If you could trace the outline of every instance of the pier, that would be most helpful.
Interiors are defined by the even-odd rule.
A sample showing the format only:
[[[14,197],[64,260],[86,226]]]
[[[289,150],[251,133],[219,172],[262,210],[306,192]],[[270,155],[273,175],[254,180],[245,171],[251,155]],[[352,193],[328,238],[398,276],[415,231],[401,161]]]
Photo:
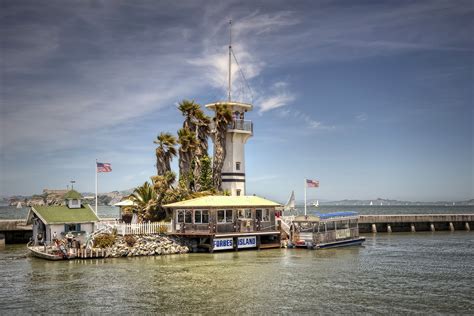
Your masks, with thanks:
[[[453,231],[460,230],[469,231],[474,225],[474,214],[408,214],[406,215],[360,215],[359,220],[359,231],[362,233],[374,233],[383,232],[390,233],[395,232],[440,231]]]

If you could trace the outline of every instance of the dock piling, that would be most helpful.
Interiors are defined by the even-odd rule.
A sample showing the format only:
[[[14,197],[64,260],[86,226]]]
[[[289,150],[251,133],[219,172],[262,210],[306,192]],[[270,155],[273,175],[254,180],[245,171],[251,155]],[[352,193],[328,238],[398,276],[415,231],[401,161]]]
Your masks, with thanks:
[[[372,224],[372,233],[377,233],[377,229],[376,224]]]
[[[454,226],[452,222],[449,222],[449,230],[452,232],[456,231],[455,230]]]

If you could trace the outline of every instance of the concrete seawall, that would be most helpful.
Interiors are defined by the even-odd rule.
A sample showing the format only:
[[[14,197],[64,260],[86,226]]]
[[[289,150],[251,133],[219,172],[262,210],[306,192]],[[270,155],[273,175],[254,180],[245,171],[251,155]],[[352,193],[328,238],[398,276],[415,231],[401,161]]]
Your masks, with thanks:
[[[0,220],[0,232],[4,237],[4,241],[6,244],[23,243],[27,243],[32,235],[32,225],[26,225],[26,220],[21,220],[15,219],[17,220]]]
[[[474,227],[474,214],[413,214],[409,215],[360,215],[359,222],[359,229],[361,233],[395,232],[437,231],[442,230],[446,231],[469,230]]]

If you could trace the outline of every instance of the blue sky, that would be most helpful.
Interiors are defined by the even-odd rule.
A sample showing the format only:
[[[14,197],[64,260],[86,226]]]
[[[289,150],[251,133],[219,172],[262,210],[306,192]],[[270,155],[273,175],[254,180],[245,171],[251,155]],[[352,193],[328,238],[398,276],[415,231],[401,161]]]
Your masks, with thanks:
[[[100,191],[123,190],[143,183],[155,172],[153,140],[160,131],[176,132],[183,120],[175,105],[183,98],[193,99],[202,105],[225,98],[228,19],[233,19],[234,50],[253,90],[254,111],[247,116],[254,121],[254,136],[246,145],[247,191],[283,202],[293,189],[300,200],[303,195],[303,178],[320,179],[321,188],[308,190],[308,197],[331,200],[349,198],[363,199],[388,198],[431,201],[468,199],[474,196],[473,138],[474,6],[471,1],[61,1],[2,1],[0,33],[2,44],[0,142],[1,148],[0,195],[39,193],[44,188],[63,188],[73,178],[80,191],[94,191],[94,159],[112,163],[114,172],[100,175]],[[235,99],[250,101],[248,90],[241,93],[243,83],[235,72]]]

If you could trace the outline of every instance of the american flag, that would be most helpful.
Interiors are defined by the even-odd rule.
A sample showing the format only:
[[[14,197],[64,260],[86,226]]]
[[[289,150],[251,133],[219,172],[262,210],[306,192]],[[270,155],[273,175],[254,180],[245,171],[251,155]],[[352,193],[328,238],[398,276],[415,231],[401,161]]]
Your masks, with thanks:
[[[319,181],[316,180],[306,179],[306,183],[308,188],[315,188],[319,187]]]
[[[110,172],[112,171],[111,164],[109,163],[103,163],[97,162],[97,172]]]

